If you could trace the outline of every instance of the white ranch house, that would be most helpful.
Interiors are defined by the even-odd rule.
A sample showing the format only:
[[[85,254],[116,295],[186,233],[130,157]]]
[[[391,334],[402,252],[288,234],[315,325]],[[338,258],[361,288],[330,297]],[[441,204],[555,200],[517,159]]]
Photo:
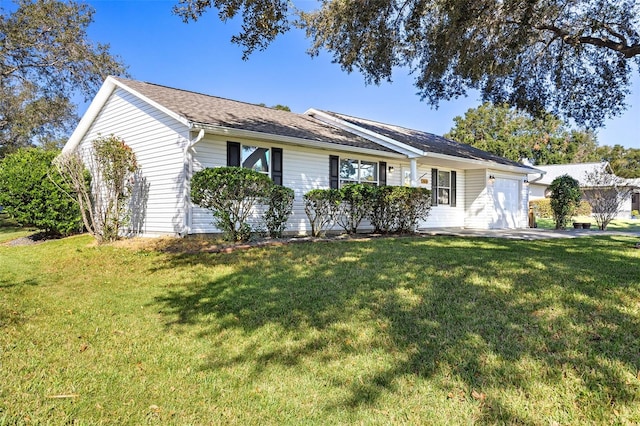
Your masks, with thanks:
[[[192,204],[189,195],[189,182],[193,173],[203,168],[229,165],[250,167],[268,174],[277,183],[295,189],[294,209],[287,228],[288,232],[303,234],[311,230],[303,207],[303,194],[313,189],[337,187],[345,183],[361,181],[381,185],[408,185],[425,187],[433,191],[434,205],[427,220],[419,228],[444,227],[488,229],[526,228],[528,221],[528,174],[538,172],[533,168],[432,134],[331,112],[311,109],[302,114],[298,114],[139,81],[108,77],[65,146],[63,152],[86,148],[98,137],[113,134],[124,139],[137,156],[142,178],[133,201],[133,233],[146,236],[163,235],[183,235],[218,232],[213,226],[211,213]]]

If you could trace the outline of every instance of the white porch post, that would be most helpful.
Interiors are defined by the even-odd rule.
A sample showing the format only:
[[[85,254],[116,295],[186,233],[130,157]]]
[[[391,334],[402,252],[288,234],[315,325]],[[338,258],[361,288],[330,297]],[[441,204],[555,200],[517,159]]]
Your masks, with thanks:
[[[418,180],[417,173],[417,159],[415,158],[411,158],[410,161],[410,186],[413,187],[417,187],[417,178]]]

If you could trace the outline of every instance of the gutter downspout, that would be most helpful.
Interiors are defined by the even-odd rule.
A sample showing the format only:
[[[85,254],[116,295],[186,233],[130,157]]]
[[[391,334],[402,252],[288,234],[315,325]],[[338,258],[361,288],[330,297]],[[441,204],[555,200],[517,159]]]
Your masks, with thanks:
[[[184,236],[191,234],[193,222],[193,205],[190,196],[190,183],[193,173],[193,164],[192,149],[196,144],[202,140],[205,135],[204,129],[200,129],[198,135],[186,145],[184,152],[184,156],[183,160],[185,177],[183,181],[184,200],[185,212],[185,223]]]
[[[537,178],[530,180],[529,179],[529,183],[535,183],[542,179],[547,173],[546,171],[540,171],[539,176]]]

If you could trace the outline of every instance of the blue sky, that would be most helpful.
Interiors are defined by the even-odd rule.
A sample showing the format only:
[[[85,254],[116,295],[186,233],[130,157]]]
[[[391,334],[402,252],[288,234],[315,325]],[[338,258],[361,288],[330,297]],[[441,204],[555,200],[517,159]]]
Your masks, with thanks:
[[[325,53],[312,59],[306,52],[310,43],[299,30],[293,30],[276,40],[266,51],[253,53],[247,61],[242,61],[242,48],[231,43],[229,38],[239,30],[238,22],[221,23],[213,9],[196,23],[184,24],[171,10],[176,1],[149,0],[145,1],[111,0],[88,1],[95,9],[94,23],[89,27],[89,36],[93,41],[110,44],[112,53],[119,55],[128,66],[132,78],[164,85],[252,103],[283,104],[300,114],[310,107],[339,112],[443,135],[454,126],[453,118],[480,104],[477,94],[441,104],[437,111],[417,97],[412,77],[404,70],[397,70],[393,83],[365,86],[363,76],[357,73],[347,74]],[[627,147],[640,148],[640,79],[636,74],[629,101],[630,107],[623,116],[608,121],[605,128],[598,131],[599,145],[620,144]],[[298,7],[305,7],[305,2],[295,1]],[[307,1],[309,8],[314,3]]]

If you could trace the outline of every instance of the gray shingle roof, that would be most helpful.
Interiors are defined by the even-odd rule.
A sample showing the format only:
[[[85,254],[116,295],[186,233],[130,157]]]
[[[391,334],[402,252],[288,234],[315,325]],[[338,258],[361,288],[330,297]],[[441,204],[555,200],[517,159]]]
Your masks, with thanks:
[[[121,83],[193,123],[206,125],[221,126],[258,132],[267,134],[298,138],[311,141],[325,142],[354,147],[370,149],[385,152],[396,152],[364,138],[321,122],[309,116],[270,108],[248,103],[226,99],[194,92],[172,88],[151,83],[119,78],[115,79]]]
[[[387,124],[328,111],[324,112],[352,124],[377,133],[412,147],[428,152],[475,160],[489,161],[497,164],[525,168],[530,168],[530,167],[515,161],[510,160],[473,147],[469,145],[456,142],[434,134],[393,125]],[[533,173],[535,169],[531,168]]]
[[[577,180],[581,186],[585,186],[586,184],[585,178],[587,173],[598,171],[603,171],[610,166],[606,162],[599,162],[595,163],[584,163],[564,164],[537,166],[538,169],[547,172],[541,179],[536,181],[535,184],[549,185],[558,177],[567,174]]]

